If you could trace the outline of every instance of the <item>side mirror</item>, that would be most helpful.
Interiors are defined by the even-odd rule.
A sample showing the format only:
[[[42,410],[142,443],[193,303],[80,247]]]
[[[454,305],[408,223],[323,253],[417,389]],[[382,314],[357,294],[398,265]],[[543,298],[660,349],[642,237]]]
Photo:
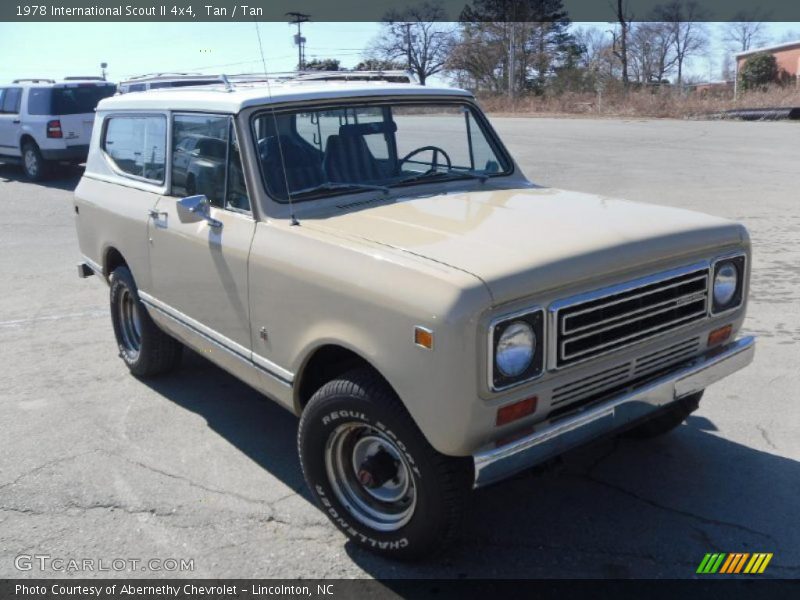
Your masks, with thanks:
[[[189,196],[178,200],[178,207],[190,213],[198,215],[208,223],[212,227],[217,228],[222,226],[222,222],[210,216],[210,211],[211,205],[207,197],[201,193],[197,195]]]
[[[187,196],[178,201],[179,206],[192,213],[197,213],[204,215],[209,213],[210,204],[207,197],[203,194],[199,194],[197,195]]]

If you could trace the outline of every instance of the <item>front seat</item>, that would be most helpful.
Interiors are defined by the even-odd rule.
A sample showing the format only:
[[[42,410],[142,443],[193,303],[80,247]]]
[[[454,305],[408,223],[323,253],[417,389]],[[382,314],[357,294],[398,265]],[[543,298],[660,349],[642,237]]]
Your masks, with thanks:
[[[288,180],[289,190],[296,191],[313,187],[323,182],[323,175],[320,155],[318,151],[304,146],[288,136],[271,136],[259,141],[259,153],[270,189],[280,196],[286,197],[286,181]],[[281,150],[283,154],[283,161],[281,161]],[[285,162],[285,177],[283,166]],[[280,140],[280,149],[278,145]]]
[[[358,134],[344,134],[330,135],[327,142],[322,167],[329,181],[354,183],[380,180],[385,177],[383,170],[370,151],[363,136]]]

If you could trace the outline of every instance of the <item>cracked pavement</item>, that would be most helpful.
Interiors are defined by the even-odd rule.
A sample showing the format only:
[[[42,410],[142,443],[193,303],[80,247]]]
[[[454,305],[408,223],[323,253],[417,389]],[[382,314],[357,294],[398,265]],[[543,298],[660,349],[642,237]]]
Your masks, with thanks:
[[[800,576],[800,533],[796,527],[800,473],[799,345],[800,341],[800,212],[797,207],[798,124],[623,120],[492,118],[502,137],[530,178],[543,184],[695,209],[740,220],[749,227],[754,245],[753,281],[746,329],[760,337],[755,362],[750,368],[712,387],[687,423],[663,439],[606,441],[570,453],[556,466],[530,471],[473,495],[469,515],[457,543],[447,554],[426,564],[393,564],[353,547],[308,500],[295,451],[296,418],[203,359],[190,353],[178,374],[145,382],[130,376],[117,356],[107,310],[107,289],[98,279],[78,280],[74,265],[79,260],[70,197],[80,170],[42,186],[23,182],[19,168],[0,165],[0,196],[6,211],[0,227],[0,260],[4,280],[0,303],[0,577],[59,576],[58,572],[17,572],[12,561],[20,553],[69,558],[193,558],[193,573],[135,572],[136,576],[265,577],[691,577],[705,552],[774,552],[767,576]]]

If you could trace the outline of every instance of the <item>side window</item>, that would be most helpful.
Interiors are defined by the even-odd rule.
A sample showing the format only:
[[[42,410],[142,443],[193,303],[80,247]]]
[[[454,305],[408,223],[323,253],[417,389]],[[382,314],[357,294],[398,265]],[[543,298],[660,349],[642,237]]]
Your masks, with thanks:
[[[3,105],[3,100],[6,89],[4,88],[0,88],[0,115],[4,112],[2,107]]]
[[[159,183],[164,183],[166,156],[166,118],[162,116],[121,116],[109,118],[106,125],[103,147],[106,153],[120,170],[131,175]]]
[[[180,197],[202,194],[206,196],[213,205],[222,207],[225,193],[225,183],[228,137],[230,124],[230,118],[226,116],[210,115],[175,115],[173,119],[173,149],[171,162],[172,174],[172,195]]]
[[[223,208],[250,212],[250,204],[245,183],[238,142],[234,132],[232,119],[228,116],[210,115],[175,115],[173,121],[173,150],[171,163],[172,173],[172,195],[181,197],[202,194],[206,196],[212,205]]]
[[[28,113],[31,115],[48,115],[53,114],[52,109],[52,88],[30,88],[28,94]]]
[[[251,210],[245,182],[238,141],[231,121],[230,126],[228,161],[228,169],[227,186],[225,207],[230,209],[246,211]]]
[[[21,94],[21,88],[6,88],[3,95],[2,106],[2,113],[17,114],[19,113]]]

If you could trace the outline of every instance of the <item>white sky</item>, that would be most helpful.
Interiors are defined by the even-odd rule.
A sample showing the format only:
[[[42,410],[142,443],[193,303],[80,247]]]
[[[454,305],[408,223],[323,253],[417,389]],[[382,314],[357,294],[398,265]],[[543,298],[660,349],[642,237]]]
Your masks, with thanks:
[[[219,73],[262,72],[262,67],[254,23],[17,23],[1,22],[0,31],[0,84],[21,77],[46,77],[58,79],[68,75],[98,75],[100,62],[108,62],[109,79],[116,81],[141,73],[172,71]],[[307,40],[306,58],[338,58],[344,67],[353,67],[362,59],[364,49],[380,28],[377,23],[366,22],[316,23],[304,24],[303,33]],[[282,23],[260,23],[268,71],[272,72],[293,70],[297,62],[297,50],[293,43],[294,26]],[[693,60],[688,73],[707,79],[719,79],[723,50],[719,40],[720,26],[711,22],[712,46],[706,56]],[[800,40],[800,23],[768,23],[767,36],[774,42],[794,32]],[[577,23],[576,25],[610,29],[609,23]]]

